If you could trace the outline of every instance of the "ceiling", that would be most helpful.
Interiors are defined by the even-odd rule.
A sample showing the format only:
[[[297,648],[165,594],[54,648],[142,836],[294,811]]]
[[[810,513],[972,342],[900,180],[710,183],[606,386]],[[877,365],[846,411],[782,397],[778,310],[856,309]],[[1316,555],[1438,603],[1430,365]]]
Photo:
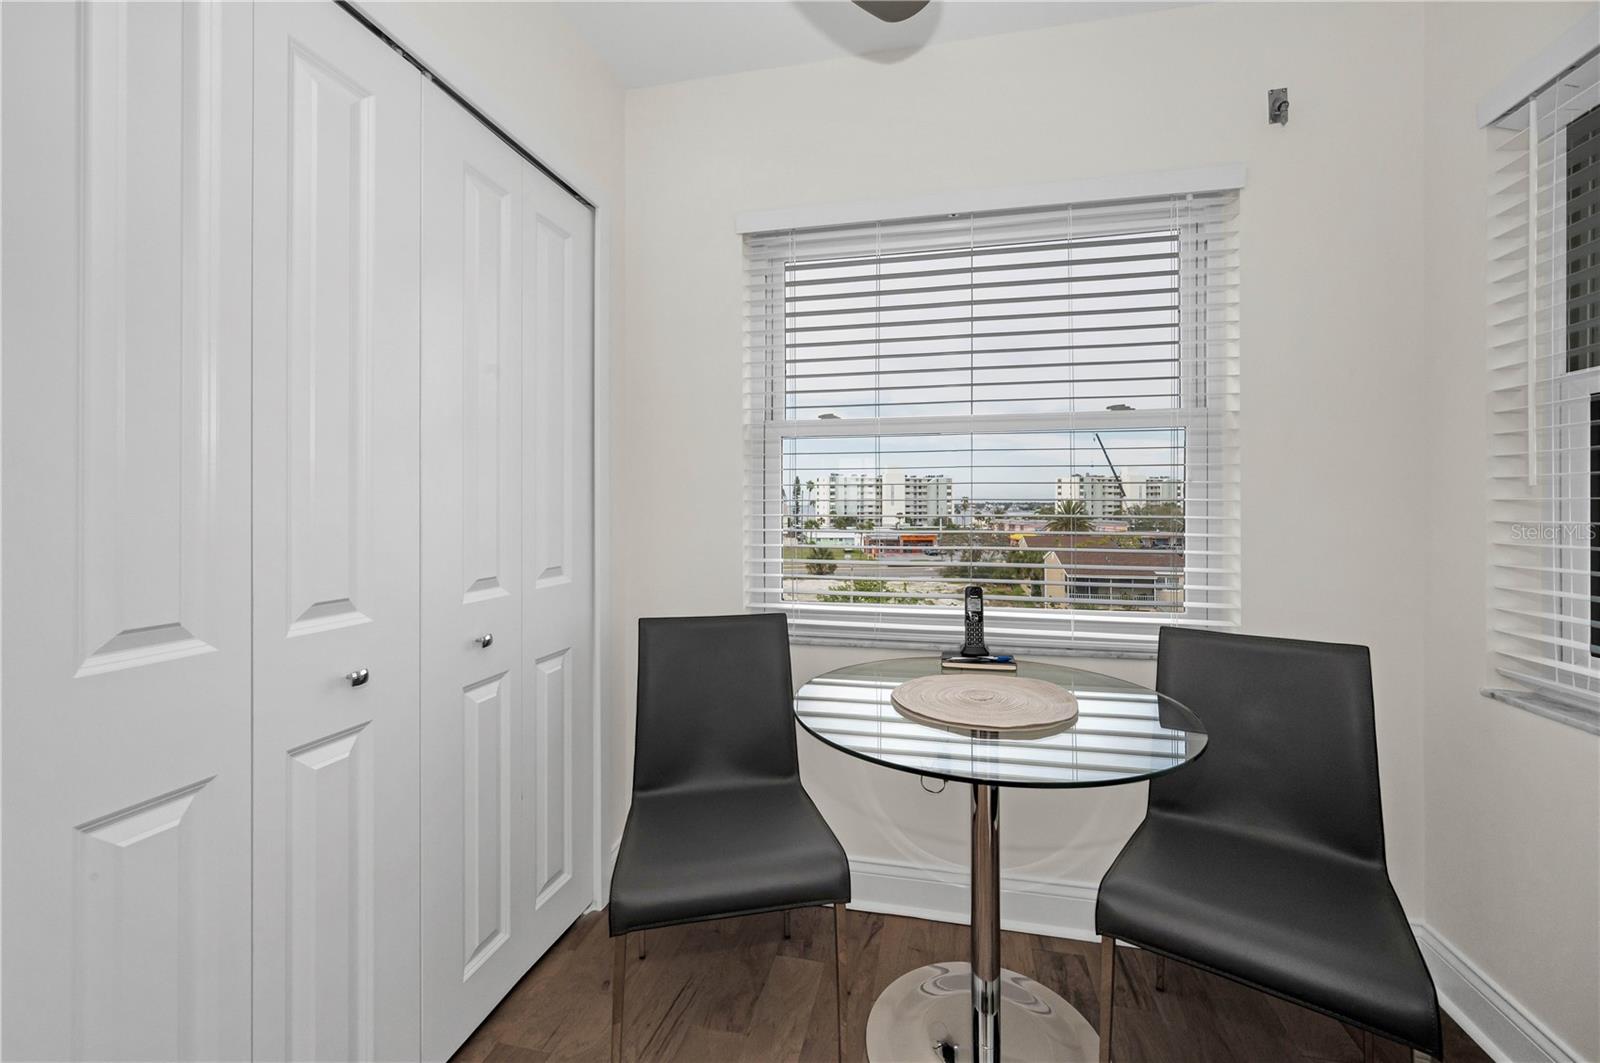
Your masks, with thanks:
[[[1161,0],[1053,0],[936,0],[914,17],[897,24],[884,23],[844,0],[721,0],[717,2],[665,0],[561,0],[560,9],[626,88],[636,88],[737,72],[798,64],[852,55],[879,62],[895,62],[928,45],[1142,12],[1183,5]]]

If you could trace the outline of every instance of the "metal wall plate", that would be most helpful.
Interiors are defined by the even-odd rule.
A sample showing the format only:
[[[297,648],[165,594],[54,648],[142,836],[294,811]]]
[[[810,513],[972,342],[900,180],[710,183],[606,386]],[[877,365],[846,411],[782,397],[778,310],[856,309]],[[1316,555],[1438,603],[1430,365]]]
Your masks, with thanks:
[[[1269,89],[1268,96],[1268,116],[1269,124],[1276,124],[1287,125],[1289,116],[1289,109],[1288,88],[1279,88]]]

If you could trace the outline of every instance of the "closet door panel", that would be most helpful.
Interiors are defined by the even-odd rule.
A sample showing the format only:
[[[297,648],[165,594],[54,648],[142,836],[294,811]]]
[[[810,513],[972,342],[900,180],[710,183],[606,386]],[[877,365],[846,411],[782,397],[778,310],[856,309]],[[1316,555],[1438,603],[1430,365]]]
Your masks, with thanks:
[[[533,878],[525,823],[529,772],[523,753],[527,694],[519,657],[523,587],[521,536],[521,160],[512,150],[442,93],[429,91],[424,100],[423,224],[423,477],[422,510],[423,590],[423,1031],[425,1059],[443,1059],[456,1049],[537,958],[526,926],[518,920],[516,900]]]
[[[261,1059],[405,1059],[419,1052],[418,729],[418,354],[420,75],[331,3],[256,5],[255,218],[255,1049]]]
[[[250,12],[219,5],[5,5],[3,19],[3,157],[4,541],[3,806],[3,1053],[7,1058],[236,1059],[249,1055],[249,554]]]
[[[532,690],[525,750],[532,780],[525,828],[535,856],[534,888],[519,892],[513,915],[531,927],[537,954],[542,954],[591,903],[594,893],[594,842],[592,673],[593,575],[592,377],[593,263],[592,212],[531,166],[523,172],[523,345],[525,430],[522,499],[528,546],[523,655]]]

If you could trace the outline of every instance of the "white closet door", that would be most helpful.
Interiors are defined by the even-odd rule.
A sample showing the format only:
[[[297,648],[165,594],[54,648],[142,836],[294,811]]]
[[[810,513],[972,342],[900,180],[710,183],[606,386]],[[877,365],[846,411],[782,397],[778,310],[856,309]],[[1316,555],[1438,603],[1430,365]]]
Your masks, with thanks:
[[[422,464],[422,679],[423,1057],[443,1060],[460,1045],[536,959],[535,943],[513,907],[532,876],[525,796],[530,784],[524,751],[526,687],[520,656],[523,588],[521,533],[521,159],[484,126],[438,90],[425,93],[423,129]]]
[[[249,1055],[249,765],[250,10],[214,5],[5,5],[3,11],[3,216],[4,482],[3,865],[3,1053],[7,1059],[237,1060]]]
[[[530,927],[536,953],[542,954],[592,902],[594,895],[593,619],[594,615],[593,502],[593,216],[589,209],[530,166],[523,176],[524,463],[522,496],[526,545],[523,659],[527,685],[528,828],[533,851],[533,880],[516,898],[513,917]]]
[[[419,152],[421,76],[344,12],[331,4],[268,3],[255,6],[254,602],[255,628],[255,1051],[258,1059],[407,1059],[419,1053],[418,752]]]

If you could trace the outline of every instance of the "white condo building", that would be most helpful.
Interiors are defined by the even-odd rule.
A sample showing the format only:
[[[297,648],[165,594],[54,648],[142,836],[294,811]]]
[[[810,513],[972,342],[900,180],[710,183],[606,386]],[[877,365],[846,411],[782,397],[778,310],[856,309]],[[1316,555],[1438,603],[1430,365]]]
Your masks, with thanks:
[[[1181,478],[1165,476],[1157,476],[1140,481],[1137,497],[1143,505],[1181,504],[1184,500],[1184,482]],[[1131,501],[1135,494],[1130,484],[1129,497]]]
[[[908,475],[900,470],[891,470],[882,474],[833,473],[816,485],[816,512],[822,518],[847,517],[872,520],[884,527],[923,526],[938,518],[949,518],[953,512],[953,479],[942,475]]]
[[[1148,505],[1181,504],[1184,499],[1184,484],[1182,478],[1159,476],[1146,478],[1132,477],[1117,478],[1106,474],[1074,474],[1056,480],[1056,502],[1075,501],[1082,503],[1084,514],[1092,518],[1122,516],[1128,508],[1136,509]]]
[[[1093,518],[1100,518],[1121,515],[1123,511],[1125,486],[1114,477],[1103,474],[1074,474],[1068,477],[1058,478],[1056,482],[1056,502],[1076,501],[1082,504],[1084,514]]]
[[[817,513],[826,518],[841,516],[878,519],[882,512],[882,482],[879,476],[864,474],[830,473],[826,479],[817,483]]]
[[[915,526],[924,526],[940,518],[949,518],[953,512],[953,482],[950,477],[941,475],[906,476],[906,501],[904,515],[906,523]]]

